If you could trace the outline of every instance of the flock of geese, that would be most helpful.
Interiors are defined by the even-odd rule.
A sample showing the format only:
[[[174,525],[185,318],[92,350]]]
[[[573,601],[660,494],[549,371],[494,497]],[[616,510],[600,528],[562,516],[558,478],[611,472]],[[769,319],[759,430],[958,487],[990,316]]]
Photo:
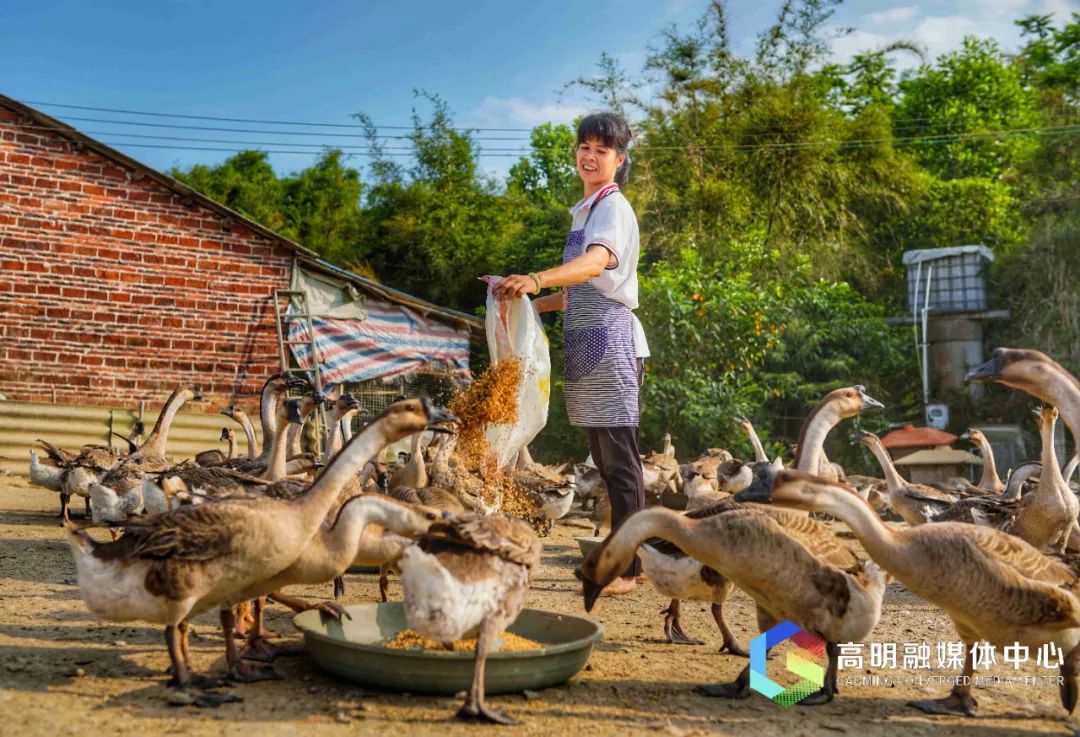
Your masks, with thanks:
[[[880,617],[885,586],[891,577],[950,616],[967,649],[963,678],[945,698],[909,702],[923,712],[974,716],[977,704],[971,693],[974,644],[985,641],[998,648],[1018,643],[1034,650],[1051,643],[1063,654],[1060,702],[1071,714],[1077,702],[1077,661],[1080,656],[1080,561],[1066,551],[1079,549],[1076,496],[1066,480],[1078,465],[1075,458],[1062,472],[1054,451],[1053,430],[1059,414],[1075,438],[1080,438],[1080,380],[1038,351],[1002,348],[966,378],[973,381],[993,381],[1031,394],[1049,405],[1038,412],[1043,454],[1037,480],[1031,474],[1012,492],[997,477],[988,443],[973,432],[972,439],[983,447],[985,473],[978,486],[959,482],[951,492],[902,480],[877,437],[864,432],[858,437],[880,461],[886,478],[881,500],[905,521],[905,526],[886,525],[870,496],[876,484],[847,484],[810,443],[823,439],[831,423],[872,406],[859,387],[831,393],[805,422],[796,463],[789,469],[761,459],[751,465],[750,482],[706,508],[681,513],[655,506],[634,514],[581,562],[577,571],[590,612],[604,586],[614,580],[639,550],[651,581],[663,594],[711,601],[727,649],[738,655],[723,621],[721,606],[733,584],[748,594],[756,603],[758,626],[763,631],[786,619],[825,641],[828,664],[823,688],[801,701],[804,706],[828,702],[836,695],[839,644],[865,640]],[[846,524],[870,558],[862,561],[809,513],[828,515]],[[698,686],[708,696],[743,698],[750,694],[750,666],[745,667],[733,683]],[[684,641],[676,625],[673,641]]]
[[[483,480],[468,477],[455,454],[454,416],[424,398],[399,400],[353,436],[349,421],[360,409],[348,394],[333,402],[328,448],[320,459],[299,450],[301,424],[324,399],[303,379],[281,373],[268,379],[260,397],[261,448],[249,418],[234,406],[225,410],[247,437],[247,455],[239,458],[232,429],[222,430],[229,451],[206,451],[191,462],[171,463],[164,454],[170,424],[181,406],[197,396],[188,385],[173,391],[147,438],[128,438],[128,453],[94,445],[72,454],[42,442],[52,466],[31,453],[31,480],[58,492],[84,602],[95,614],[114,621],[142,620],[164,626],[173,686],[195,705],[216,705],[237,697],[217,689],[225,679],[193,674],[187,644],[190,618],[217,607],[225,643],[227,680],[244,682],[278,677],[266,661],[280,653],[267,642],[261,615],[269,599],[297,611],[315,608],[334,618],[348,613],[333,601],[308,602],[283,592],[287,586],[334,581],[335,598],[344,592],[341,576],[351,565],[379,566],[383,601],[390,571],[400,573],[408,628],[440,642],[477,636],[475,675],[458,717],[514,723],[484,702],[484,663],[493,643],[521,612],[542,552],[541,536],[578,501],[598,530],[610,525],[610,508],[600,474],[589,463],[555,469],[533,463],[524,449],[509,471],[534,501],[535,516],[527,520],[491,510],[484,501]],[[825,438],[841,421],[884,406],[859,385],[832,391],[805,418],[791,467],[768,457],[750,422],[739,417],[754,449],[754,461],[740,461],[723,449],[711,449],[691,463],[678,464],[669,436],[662,450],[642,457],[648,494],[658,503],[681,498],[686,512],[655,504],[631,516],[577,566],[587,611],[637,553],[649,583],[671,603],[664,611],[664,632],[671,644],[699,644],[681,629],[682,600],[709,602],[727,653],[747,656],[725,620],[723,605],[737,586],[754,600],[761,631],[787,619],[824,640],[829,661],[824,686],[801,704],[828,703],[836,693],[839,644],[864,640],[879,620],[886,584],[892,578],[947,612],[968,648],[965,675],[973,674],[972,645],[983,640],[997,646],[1056,644],[1064,654],[1061,701],[1071,713],[1077,699],[1076,670],[1080,647],[1080,571],[1066,551],[1080,548],[1077,499],[1067,482],[1077,462],[1060,471],[1052,437],[1059,414],[1076,438],[1080,433],[1080,382],[1052,359],[1034,350],[999,349],[969,380],[992,381],[1025,391],[1049,405],[1038,413],[1043,446],[1041,462],[1001,482],[986,438],[973,429],[969,439],[981,448],[985,472],[977,485],[961,479],[942,488],[910,483],[900,477],[876,435],[856,435],[882,465],[883,478],[848,476],[824,454]],[[942,699],[911,702],[927,713],[975,714],[969,679]],[[750,694],[749,666],[731,683],[698,687],[706,695],[743,699]],[[849,526],[870,559],[860,558],[818,520],[828,514]],[[412,453],[395,467],[378,462],[384,448],[412,436]],[[91,521],[79,527],[67,520],[70,497],[84,496]],[[881,516],[890,508],[907,526],[886,525]],[[105,526],[113,540],[96,539],[86,529]],[[436,438],[423,449],[420,434]]]

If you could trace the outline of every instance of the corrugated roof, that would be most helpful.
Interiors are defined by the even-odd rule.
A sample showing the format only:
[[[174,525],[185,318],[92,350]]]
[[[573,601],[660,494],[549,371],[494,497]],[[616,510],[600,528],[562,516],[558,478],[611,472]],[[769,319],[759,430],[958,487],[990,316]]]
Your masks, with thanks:
[[[892,431],[880,438],[884,448],[901,448],[939,446],[945,446],[950,445],[958,439],[957,435],[927,427],[914,427],[910,422],[898,430]]]
[[[237,221],[253,231],[293,252],[305,263],[351,281],[370,294],[394,303],[406,306],[432,317],[467,327],[471,333],[483,333],[483,323],[479,318],[429,302],[373,281],[326,261],[308,248],[239,213],[181,182],[136,160],[117,150],[90,137],[67,124],[5,95],[0,94],[0,105],[14,111],[27,118],[37,126],[47,128],[112,161],[127,169],[147,177],[181,197],[217,213],[225,218]]]
[[[950,448],[934,448],[917,451],[894,461],[894,465],[901,466],[946,465],[981,465],[982,460],[968,451]]]

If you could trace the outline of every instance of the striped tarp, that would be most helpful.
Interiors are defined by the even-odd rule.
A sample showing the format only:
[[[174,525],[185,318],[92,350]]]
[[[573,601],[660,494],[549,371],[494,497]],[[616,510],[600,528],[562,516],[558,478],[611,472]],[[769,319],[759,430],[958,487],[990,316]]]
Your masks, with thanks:
[[[399,306],[368,300],[366,320],[312,318],[323,384],[353,383],[378,378],[384,379],[422,368],[449,370],[467,376],[469,372],[469,333],[421,317],[415,313]],[[289,340],[306,342],[290,346],[300,368],[311,367],[306,320],[290,317]]]

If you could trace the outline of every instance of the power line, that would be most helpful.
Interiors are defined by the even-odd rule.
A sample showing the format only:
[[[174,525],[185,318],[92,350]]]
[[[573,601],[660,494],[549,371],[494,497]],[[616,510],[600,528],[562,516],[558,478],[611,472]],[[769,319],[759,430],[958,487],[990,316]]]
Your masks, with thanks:
[[[165,118],[260,124],[367,130],[367,125],[267,119],[258,119],[145,111],[28,100],[27,104],[70,109]],[[954,124],[947,122],[934,122],[935,118],[929,117],[913,117],[890,120],[890,124],[895,128],[946,127]],[[457,132],[508,132],[531,133],[535,128],[493,127],[459,127],[449,126],[445,129]],[[431,128],[423,125],[384,125],[372,124],[373,129],[402,130],[411,130]],[[87,120],[93,122],[115,122],[136,125],[152,125],[135,121],[110,121],[72,117],[73,120]],[[781,124],[763,126],[767,130],[787,130],[788,126]],[[300,135],[320,135],[313,132],[295,132]],[[408,138],[409,136],[387,136],[378,137],[393,138]],[[262,132],[287,133],[284,131],[258,131]],[[746,135],[757,136],[767,134],[753,133]],[[490,140],[520,140],[519,139],[492,139]],[[237,130],[235,129],[208,129],[212,130]]]
[[[339,134],[309,131],[283,131],[259,129],[236,128],[175,124],[155,123],[74,116],[64,116],[60,120],[125,125],[149,128],[158,128],[241,133],[292,136],[326,136],[368,139],[365,134]],[[528,141],[528,138],[513,137],[486,137],[480,140]],[[415,136],[405,135],[381,135],[375,137],[389,139],[412,140]]]
[[[144,111],[76,105],[39,101],[26,101],[26,104],[71,109],[171,118],[265,124],[341,128],[366,129],[364,124],[344,124],[239,118]],[[452,128],[452,130],[463,131],[469,130],[495,132],[531,132],[533,128],[485,127],[472,127],[470,128]],[[400,130],[413,130],[418,126],[410,125],[373,125],[377,129]]]
[[[872,139],[844,142],[828,141],[806,142],[798,144],[801,149],[819,146],[834,146],[840,150],[860,149],[886,144],[898,147],[930,145],[947,145],[978,137],[1004,137],[1006,132],[990,132],[984,135],[973,134],[965,136],[914,137],[906,139]],[[253,149],[150,144],[126,141],[101,141],[107,145],[172,150],[209,151],[236,153]],[[1058,129],[1027,129],[1020,131],[1011,131],[1007,133],[1052,137],[1080,135],[1080,126]],[[783,148],[752,145],[727,147],[731,150],[741,153],[750,153],[765,150],[799,150],[792,144],[784,144]],[[373,156],[410,156],[413,152],[396,149],[391,152],[371,150],[347,151],[348,155]],[[475,155],[479,158],[521,158],[521,153],[486,152],[480,149]],[[254,150],[272,154],[299,154],[310,155],[318,151],[270,149],[260,147]],[[676,149],[683,150],[687,147],[670,147],[666,150]],[[653,151],[658,149],[643,147],[643,151]]]

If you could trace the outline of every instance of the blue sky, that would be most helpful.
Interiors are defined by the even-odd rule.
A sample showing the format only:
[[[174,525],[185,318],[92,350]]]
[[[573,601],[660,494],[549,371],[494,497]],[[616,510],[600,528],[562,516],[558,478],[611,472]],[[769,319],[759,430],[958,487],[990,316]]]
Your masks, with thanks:
[[[691,23],[706,8],[707,0],[595,0],[575,3],[439,2],[211,2],[207,0],[39,1],[8,4],[0,30],[0,92],[21,100],[197,115],[351,124],[350,114],[362,110],[380,125],[408,125],[418,87],[440,95],[449,103],[458,125],[525,128],[550,120],[563,123],[596,104],[575,92],[562,93],[565,81],[591,73],[602,50],[614,55],[631,73],[639,70],[649,47],[667,25]],[[839,58],[901,38],[916,40],[933,56],[956,47],[965,34],[997,37],[1006,48],[1015,48],[1018,36],[1012,20],[1033,13],[1054,13],[1059,20],[1080,9],[1080,0],[848,0],[833,22],[856,30],[831,42]],[[318,130],[196,121],[159,120],[44,106],[39,108],[69,122],[103,140],[170,146],[240,147],[234,144],[135,139],[131,134],[271,142],[350,143],[347,139],[139,127],[71,119],[76,117],[273,130]],[[730,0],[727,4],[733,39],[741,50],[752,48],[754,36],[771,22],[782,0]],[[229,153],[142,148],[118,143],[116,147],[158,169],[219,161]],[[275,154],[271,160],[280,172],[294,171],[311,163],[313,154]],[[494,156],[483,159],[485,168],[499,175],[514,159]],[[518,142],[488,142],[488,147],[517,147]],[[526,134],[481,134],[514,138]]]

